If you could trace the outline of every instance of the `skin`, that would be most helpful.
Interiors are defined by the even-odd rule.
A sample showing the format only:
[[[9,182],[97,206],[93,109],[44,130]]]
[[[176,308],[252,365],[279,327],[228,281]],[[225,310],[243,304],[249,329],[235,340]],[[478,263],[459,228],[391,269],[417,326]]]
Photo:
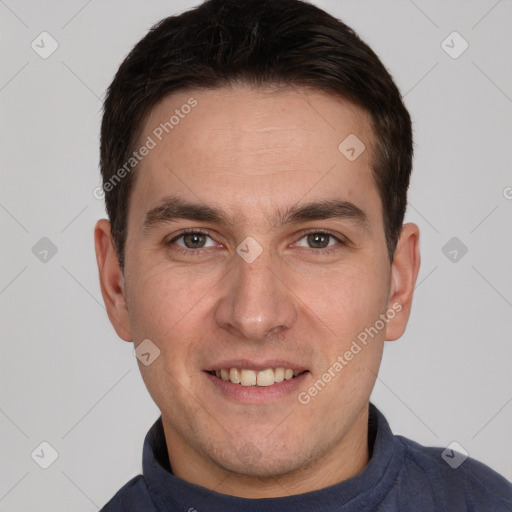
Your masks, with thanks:
[[[100,219],[94,231],[102,294],[111,321],[119,337],[136,345],[149,338],[162,352],[150,366],[138,364],[150,394],[161,411],[171,465],[175,476],[221,493],[250,498],[288,496],[327,487],[360,473],[368,462],[368,403],[380,364],[384,341],[398,339],[405,331],[420,262],[417,225],[405,224],[392,263],[389,259],[385,241],[381,201],[369,165],[374,138],[368,114],[343,99],[306,89],[275,91],[237,85],[230,88],[187,91],[169,96],[154,107],[144,126],[141,141],[193,96],[198,104],[141,162],[130,199],[125,269],[122,273],[112,242],[109,221]],[[226,358],[290,360],[309,369],[297,390],[279,399],[251,405],[227,398],[207,378],[203,370]],[[233,224],[178,219],[143,230],[146,213],[173,195],[192,202],[214,206],[233,219]],[[276,213],[298,204],[333,199],[348,200],[367,214],[365,226],[350,219],[329,218],[288,224],[274,223]],[[307,391],[349,347],[358,334],[374,324],[395,303],[402,309],[306,406],[297,400],[298,391]],[[337,146],[350,133],[365,143],[366,149],[353,163],[340,153]],[[207,232],[203,248],[186,249],[183,238],[165,245],[187,227]],[[248,235],[254,238],[264,250],[256,260],[247,264],[235,250]],[[304,230],[329,230],[345,244],[329,237],[327,249],[313,245]]]

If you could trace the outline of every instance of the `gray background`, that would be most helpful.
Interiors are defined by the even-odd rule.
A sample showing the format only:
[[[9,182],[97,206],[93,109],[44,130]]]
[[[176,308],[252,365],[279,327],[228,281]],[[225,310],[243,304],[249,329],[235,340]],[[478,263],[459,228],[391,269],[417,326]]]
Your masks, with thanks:
[[[193,5],[197,1],[87,1],[48,2],[0,0],[1,66],[0,70],[1,152],[0,220],[1,240],[0,302],[2,327],[0,418],[1,445],[0,511],[43,511],[97,510],[130,478],[140,472],[142,441],[147,430],[159,414],[140,378],[131,344],[120,341],[109,324],[100,295],[93,246],[93,225],[104,213],[103,205],[92,193],[99,183],[98,136],[103,94],[122,59],[155,21]],[[446,446],[455,440],[471,454],[512,480],[512,390],[511,367],[512,249],[511,100],[512,5],[510,1],[347,1],[321,0],[314,2],[349,23],[374,48],[395,77],[414,119],[416,146],[415,163],[407,219],[421,226],[423,259],[409,328],[403,339],[388,344],[372,400],[383,410],[395,432],[429,445]],[[30,47],[43,30],[49,32],[60,47],[45,60]],[[30,456],[46,440],[59,454],[57,460],[45,471]],[[455,30],[469,43],[469,48],[455,60],[440,45]],[[463,48],[461,39],[447,39],[452,54]],[[58,252],[45,254],[43,236],[51,240]],[[49,462],[50,450],[43,448],[38,461]],[[442,249],[453,236],[455,245]]]

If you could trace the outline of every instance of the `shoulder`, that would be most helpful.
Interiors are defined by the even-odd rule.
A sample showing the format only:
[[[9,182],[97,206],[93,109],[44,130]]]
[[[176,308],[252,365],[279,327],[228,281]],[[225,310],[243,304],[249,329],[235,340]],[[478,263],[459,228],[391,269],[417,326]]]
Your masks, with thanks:
[[[151,498],[145,481],[143,475],[138,475],[125,484],[99,512],[127,512],[144,510],[146,512],[156,512],[157,510]]]
[[[405,492],[413,490],[424,497],[430,494],[440,503],[444,503],[442,509],[449,510],[488,511],[499,512],[512,511],[512,483],[487,466],[470,457],[466,458],[453,451],[445,453],[443,457],[444,448],[425,447],[401,436],[394,436],[405,449],[404,454],[404,462],[399,478]],[[453,460],[454,464],[449,464],[449,460]]]

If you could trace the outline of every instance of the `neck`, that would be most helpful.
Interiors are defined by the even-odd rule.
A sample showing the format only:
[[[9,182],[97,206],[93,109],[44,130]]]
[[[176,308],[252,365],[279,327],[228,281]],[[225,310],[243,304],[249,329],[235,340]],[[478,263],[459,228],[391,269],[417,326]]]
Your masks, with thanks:
[[[216,492],[233,496],[252,499],[282,497],[310,492],[325,488],[349,479],[360,473],[367,465],[370,457],[368,443],[368,408],[365,407],[347,433],[333,446],[323,454],[296,470],[285,474],[262,477],[243,475],[229,471],[221,467],[212,460],[199,453],[177,435],[175,431],[168,427],[164,420],[164,429],[171,467],[174,475],[190,483],[201,486]]]

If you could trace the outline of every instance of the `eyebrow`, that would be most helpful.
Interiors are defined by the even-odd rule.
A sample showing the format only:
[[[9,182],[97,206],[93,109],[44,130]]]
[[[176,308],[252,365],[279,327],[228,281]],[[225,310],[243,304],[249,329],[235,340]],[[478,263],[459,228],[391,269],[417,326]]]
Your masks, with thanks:
[[[341,200],[325,200],[321,201],[294,205],[276,213],[272,217],[272,227],[283,225],[294,224],[302,222],[330,219],[348,220],[364,228],[369,226],[369,219],[366,213],[352,202]],[[166,197],[159,206],[153,208],[146,212],[143,227],[145,234],[155,227],[162,224],[182,219],[229,225],[235,225],[238,220],[219,209],[205,204],[195,203],[176,197]]]

